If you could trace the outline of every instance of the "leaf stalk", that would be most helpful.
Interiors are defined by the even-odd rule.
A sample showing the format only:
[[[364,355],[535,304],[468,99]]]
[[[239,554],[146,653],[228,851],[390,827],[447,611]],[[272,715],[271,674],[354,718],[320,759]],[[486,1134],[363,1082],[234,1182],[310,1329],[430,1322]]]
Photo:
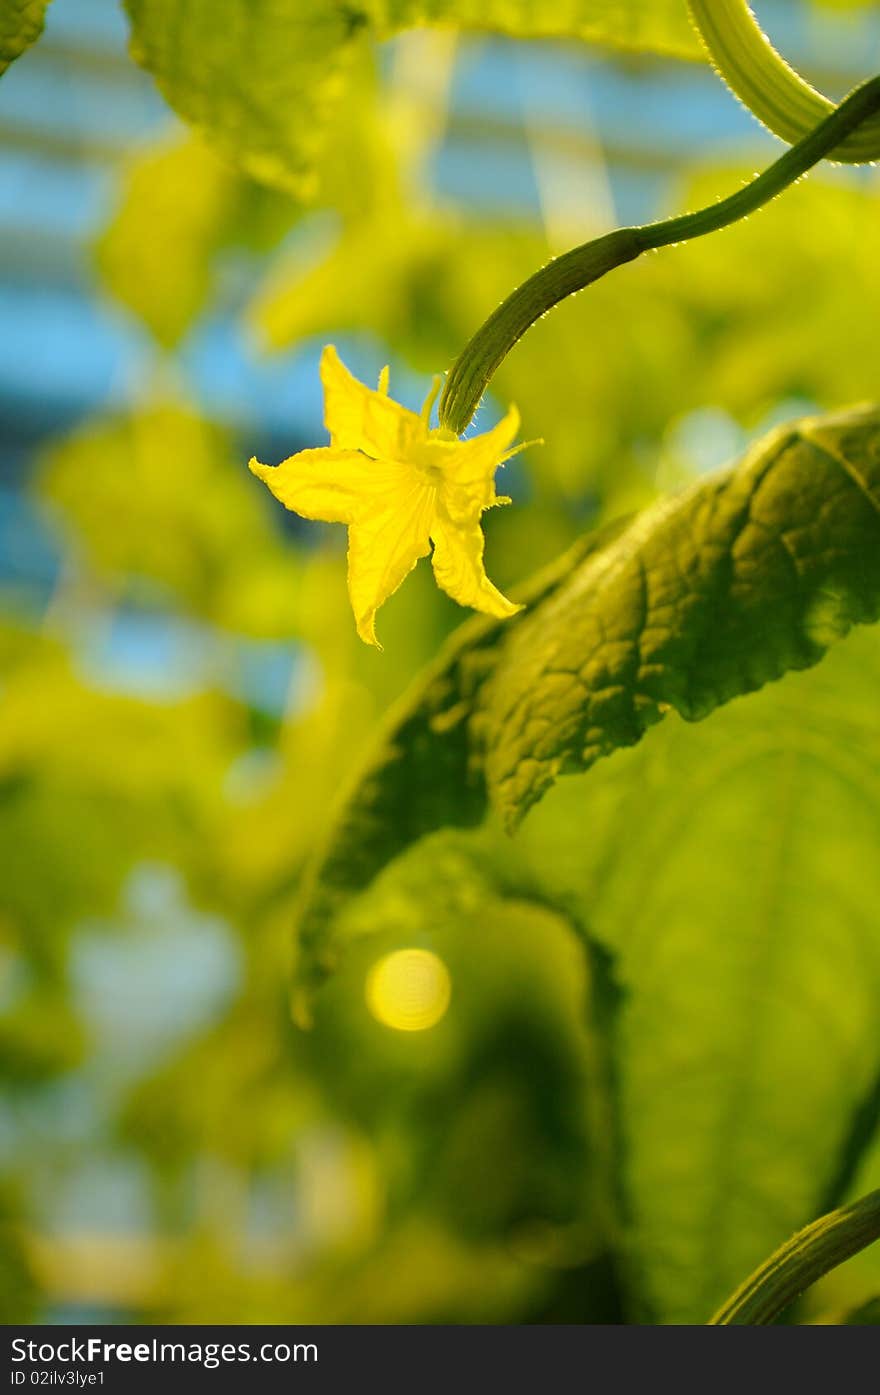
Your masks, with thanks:
[[[765,205],[838,147],[847,136],[880,111],[880,75],[860,85],[813,130],[752,181],[723,200],[695,212],[648,224],[615,230],[556,257],[515,289],[476,331],[450,369],[439,403],[440,424],[460,435],[471,421],[486,387],[509,352],[532,325],[558,303],[596,281],[615,268],[649,251],[704,236],[737,222]]]
[[[833,1211],[805,1227],[784,1244],[749,1277],[711,1318],[709,1325],[766,1325],[771,1323],[806,1289],[834,1268],[880,1238],[880,1188],[851,1204]]]

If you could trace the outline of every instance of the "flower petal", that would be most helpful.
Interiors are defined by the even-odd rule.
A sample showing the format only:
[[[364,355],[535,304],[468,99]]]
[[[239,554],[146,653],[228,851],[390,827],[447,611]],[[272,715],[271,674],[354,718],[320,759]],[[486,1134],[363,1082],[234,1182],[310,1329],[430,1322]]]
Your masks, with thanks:
[[[275,467],[263,465],[254,458],[249,463],[250,470],[264,482],[285,507],[308,519],[348,523],[377,508],[377,501],[396,491],[405,492],[412,486],[413,471],[404,465],[374,460],[357,451],[323,447],[301,451]]]
[[[382,505],[352,525],[349,530],[348,573],[349,593],[359,635],[365,642],[379,647],[374,626],[376,612],[383,602],[394,593],[422,556],[426,556],[430,550],[429,534],[435,507],[436,490],[422,484],[414,484],[406,494],[399,492],[388,496]]]
[[[425,428],[420,418],[388,397],[386,392],[370,389],[358,381],[341,362],[334,346],[328,345],[323,350],[320,368],[324,392],[324,419],[333,446],[345,450],[360,450],[375,458],[400,461],[406,459],[412,443],[424,437]]]
[[[519,413],[512,407],[503,419],[493,428],[485,434],[455,443],[442,467],[444,482],[442,493],[444,504],[451,518],[456,522],[477,521],[482,511],[499,501],[495,491],[495,474],[519,429]]]
[[[524,608],[508,600],[491,582],[486,575],[483,564],[484,538],[479,522],[458,525],[441,508],[436,514],[431,526],[431,538],[434,545],[432,564],[437,583],[449,596],[460,604],[500,618],[507,618]]]

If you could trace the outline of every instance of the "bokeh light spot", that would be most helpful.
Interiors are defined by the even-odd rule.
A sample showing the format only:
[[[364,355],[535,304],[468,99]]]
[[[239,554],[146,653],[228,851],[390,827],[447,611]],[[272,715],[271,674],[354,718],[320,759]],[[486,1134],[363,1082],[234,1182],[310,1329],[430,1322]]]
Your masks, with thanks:
[[[374,1017],[384,1025],[399,1031],[423,1031],[436,1025],[446,1013],[451,997],[451,980],[448,970],[442,960],[431,952],[419,949],[404,949],[392,953],[375,962],[367,976],[365,994],[368,1008]]]

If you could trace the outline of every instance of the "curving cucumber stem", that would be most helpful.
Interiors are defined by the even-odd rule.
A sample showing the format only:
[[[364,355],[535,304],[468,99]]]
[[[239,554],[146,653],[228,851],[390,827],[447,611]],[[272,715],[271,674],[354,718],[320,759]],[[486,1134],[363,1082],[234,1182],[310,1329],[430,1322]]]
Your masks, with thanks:
[[[802,1292],[834,1268],[880,1238],[880,1190],[876,1190],[857,1201],[832,1212],[807,1226],[784,1244],[744,1282],[713,1316],[709,1325],[766,1325],[775,1321]]]
[[[691,18],[718,72],[744,104],[766,127],[789,143],[796,143],[833,110],[835,105],[803,79],[772,46],[746,0],[688,0]],[[833,160],[849,163],[880,161],[880,115],[876,115],[849,134],[833,152]]]
[[[439,403],[440,424],[460,435],[471,420],[486,387],[502,361],[530,326],[564,298],[588,286],[616,267],[650,250],[709,234],[748,216],[797,180],[817,162],[836,151],[849,135],[880,113],[880,75],[861,85],[802,139],[759,176],[727,198],[702,210],[659,222],[616,230],[556,257],[513,291],[477,330],[450,369]]]

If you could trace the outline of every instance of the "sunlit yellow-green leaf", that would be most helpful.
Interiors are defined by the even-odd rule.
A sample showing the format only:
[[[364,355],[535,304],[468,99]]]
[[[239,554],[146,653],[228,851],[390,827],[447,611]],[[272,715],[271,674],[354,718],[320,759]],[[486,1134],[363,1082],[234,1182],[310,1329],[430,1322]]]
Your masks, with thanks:
[[[677,0],[488,0],[488,4],[476,0],[378,0],[388,22],[398,27],[437,23],[471,29],[492,30],[520,37],[571,37],[624,48],[651,50],[695,57],[699,55],[699,47],[687,18],[686,7]]]
[[[204,819],[215,818],[221,779],[243,735],[230,720],[228,699],[209,693],[161,704],[97,689],[74,671],[69,658],[52,642],[21,646],[15,632],[0,631],[0,653],[4,666],[4,699],[0,725],[0,840],[17,853],[5,866],[0,927],[13,950],[52,974],[63,966],[65,940],[77,919],[111,912],[124,876],[139,859],[184,855],[190,836],[203,848]]]
[[[619,0],[580,0],[575,4],[546,5],[535,0],[497,0],[487,8],[458,0],[372,0],[358,11],[335,0],[305,0],[294,7],[279,6],[271,0],[125,0],[132,23],[132,52],[154,76],[166,98],[179,114],[205,133],[222,151],[255,178],[284,188],[299,196],[314,189],[315,169],[328,123],[342,95],[347,69],[365,43],[416,25],[435,23],[502,32],[517,36],[582,38],[632,49],[647,48],[695,57],[700,52],[683,7],[671,0],[656,4],[624,4]]]
[[[345,72],[363,38],[367,16],[334,0],[281,6],[274,0],[125,0],[132,25],[132,51],[137,60],[155,76],[162,93],[179,114],[210,138],[219,150],[255,178],[301,196],[312,191],[327,122],[342,94]]]
[[[196,138],[152,149],[136,158],[126,170],[119,205],[95,246],[99,268],[110,292],[145,323],[160,343],[169,348],[181,338],[204,308],[212,285],[212,259],[236,207],[240,181],[234,170]]]
[[[283,547],[267,507],[233,452],[228,434],[181,405],[164,402],[127,414],[106,417],[87,424],[48,452],[41,475],[41,490],[68,529],[75,529],[92,568],[121,595],[176,594],[189,609],[234,628],[254,633],[287,633],[294,624],[296,560]]]
[[[187,333],[222,284],[222,253],[234,250],[253,259],[270,251],[302,216],[306,205],[281,191],[250,179],[196,134],[151,145],[119,166],[115,208],[95,242],[96,261],[107,290],[146,324],[160,344],[170,350]],[[316,175],[316,202],[338,211],[346,224],[363,219],[365,208],[380,200],[387,218],[394,195],[395,174],[377,109],[373,76],[366,70],[358,74],[359,105],[356,114],[345,107],[334,123]]]

